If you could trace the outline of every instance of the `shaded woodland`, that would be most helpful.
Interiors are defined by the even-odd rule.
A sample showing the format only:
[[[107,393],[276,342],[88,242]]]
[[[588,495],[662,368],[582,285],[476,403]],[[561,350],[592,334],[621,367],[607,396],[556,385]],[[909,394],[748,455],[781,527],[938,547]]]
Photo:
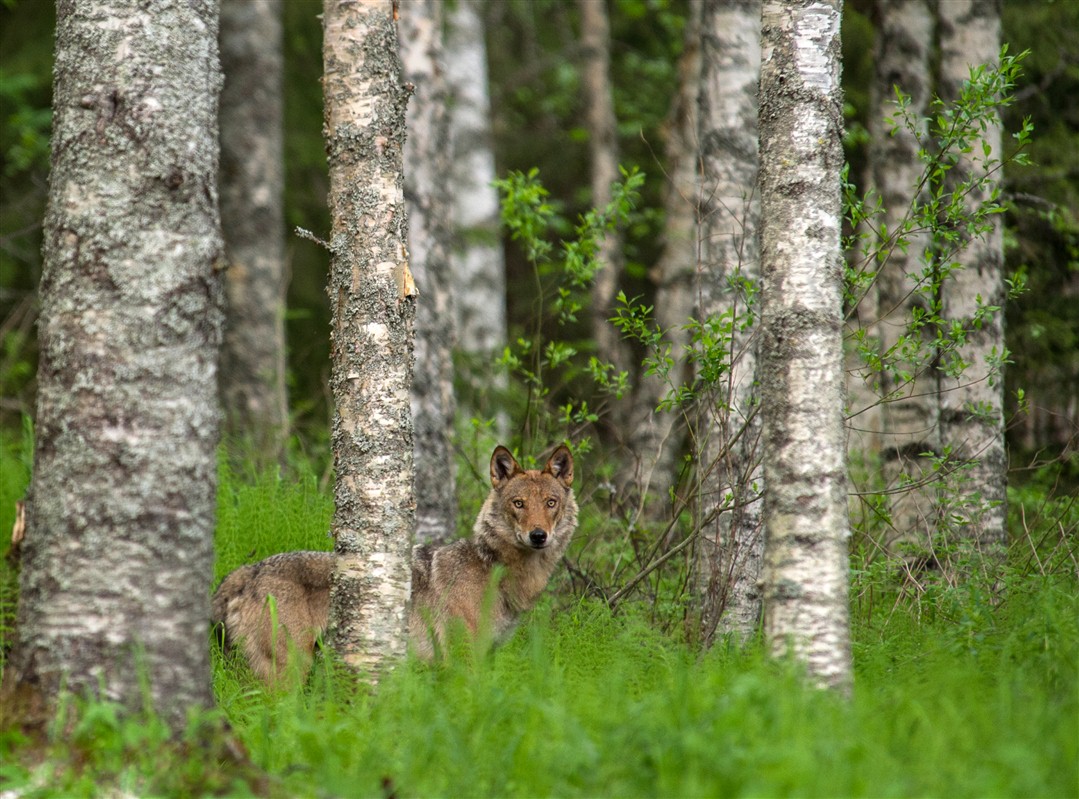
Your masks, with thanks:
[[[1013,418],[1015,389],[1025,388],[1032,413],[1014,417],[1008,433],[1016,467],[1047,446],[1059,453],[1075,437],[1079,336],[1074,309],[1077,187],[1075,158],[1077,57],[1071,35],[1079,24],[1073,4],[1014,0],[1003,5],[1003,38],[1015,52],[1030,49],[1014,104],[1007,111],[1005,130],[1014,131],[1022,117],[1031,116],[1036,133],[1030,149],[1032,165],[1006,169],[1006,273],[1025,275],[1028,291],[1008,305],[1006,331],[1014,362],[1008,369],[1009,420]],[[579,68],[581,56],[577,14],[571,2],[537,0],[483,5],[489,63],[493,143],[497,175],[536,167],[563,216],[571,220],[590,205],[588,134]],[[35,384],[34,289],[41,271],[40,222],[44,205],[51,79],[53,8],[49,2],[16,2],[4,6],[0,49],[3,71],[2,182],[0,316],[4,321],[0,370],[5,424],[17,426],[19,415],[32,409]],[[289,0],[284,6],[285,202],[288,279],[288,389],[291,424],[312,445],[323,437],[328,415],[329,311],[325,290],[329,259],[325,249],[292,233],[296,226],[315,232],[328,230],[327,175],[321,128],[321,32],[318,0]],[[687,10],[686,3],[616,0],[611,13],[611,85],[617,117],[619,162],[647,174],[639,210],[623,233],[626,296],[654,297],[655,286],[648,276],[662,253],[662,198],[671,167],[664,148],[670,133]],[[850,2],[845,5],[843,37],[847,133],[845,144],[854,180],[865,172],[874,27],[870,2]],[[511,340],[531,316],[532,272],[519,249],[506,246],[507,308]],[[570,336],[588,337],[583,327]]]

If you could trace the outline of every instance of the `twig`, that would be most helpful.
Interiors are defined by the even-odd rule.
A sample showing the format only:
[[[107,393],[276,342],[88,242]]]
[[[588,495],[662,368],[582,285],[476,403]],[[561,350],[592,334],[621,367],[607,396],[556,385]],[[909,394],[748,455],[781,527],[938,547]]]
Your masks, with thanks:
[[[328,251],[333,252],[333,248],[330,243],[320,238],[311,232],[301,227],[297,226],[294,229],[295,234],[298,236],[309,240],[324,247]]]

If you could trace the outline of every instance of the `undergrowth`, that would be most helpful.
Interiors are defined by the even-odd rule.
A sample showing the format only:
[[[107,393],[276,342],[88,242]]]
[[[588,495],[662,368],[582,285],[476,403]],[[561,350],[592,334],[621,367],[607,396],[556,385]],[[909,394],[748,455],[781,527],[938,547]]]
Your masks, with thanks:
[[[55,727],[47,750],[33,760],[17,736],[0,740],[0,790],[12,796],[182,796],[251,794],[293,797],[408,796],[1076,796],[1079,780],[1079,595],[1074,570],[1023,568],[1028,559],[1014,557],[1000,598],[942,588],[911,602],[879,575],[875,603],[853,602],[856,686],[852,701],[806,687],[793,665],[768,660],[755,641],[742,648],[722,641],[704,654],[656,628],[646,603],[624,602],[614,614],[597,600],[548,595],[504,647],[482,655],[463,643],[440,665],[404,661],[373,690],[356,686],[327,658],[320,658],[306,686],[279,694],[266,690],[243,665],[213,649],[217,710],[193,721],[189,733],[177,742],[149,716],[126,720],[109,705],[74,703]],[[329,548],[330,503],[312,470],[299,466],[287,477],[240,473],[221,464],[217,579],[233,567],[290,548]],[[222,760],[222,747],[205,741],[216,714],[224,714],[262,780],[240,779]],[[6,500],[15,469],[5,456],[0,483]]]

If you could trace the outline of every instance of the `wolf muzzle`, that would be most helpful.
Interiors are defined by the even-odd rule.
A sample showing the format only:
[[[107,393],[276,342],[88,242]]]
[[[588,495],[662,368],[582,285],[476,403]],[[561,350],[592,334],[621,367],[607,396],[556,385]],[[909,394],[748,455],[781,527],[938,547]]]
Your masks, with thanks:
[[[534,548],[539,549],[546,546],[548,538],[548,533],[544,530],[540,528],[535,528],[529,532],[528,536],[530,545]]]

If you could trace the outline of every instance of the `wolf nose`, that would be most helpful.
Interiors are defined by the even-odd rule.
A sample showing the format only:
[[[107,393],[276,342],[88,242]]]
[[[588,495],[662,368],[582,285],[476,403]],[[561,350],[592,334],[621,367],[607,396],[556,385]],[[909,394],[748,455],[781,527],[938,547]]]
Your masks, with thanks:
[[[545,545],[548,536],[546,532],[540,528],[536,528],[529,532],[529,540],[532,546],[536,548],[539,548]]]

